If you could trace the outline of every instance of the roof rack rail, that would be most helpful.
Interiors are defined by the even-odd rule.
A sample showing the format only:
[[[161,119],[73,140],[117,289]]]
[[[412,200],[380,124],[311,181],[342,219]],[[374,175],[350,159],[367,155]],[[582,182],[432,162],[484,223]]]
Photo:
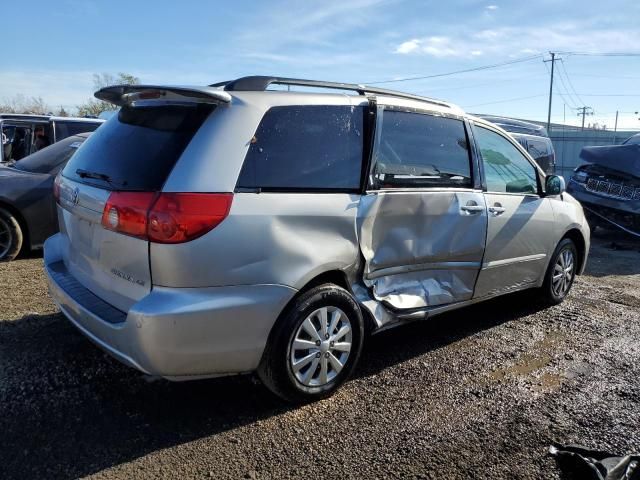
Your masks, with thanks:
[[[270,86],[275,84],[280,85],[289,85],[355,91],[360,95],[373,94],[386,95],[396,97],[427,102],[441,106],[451,108],[451,105],[445,102],[417,95],[392,90],[384,89],[357,84],[311,80],[265,76],[249,76],[239,78],[235,80],[221,82],[210,85],[212,87],[224,87],[224,91],[265,91]]]

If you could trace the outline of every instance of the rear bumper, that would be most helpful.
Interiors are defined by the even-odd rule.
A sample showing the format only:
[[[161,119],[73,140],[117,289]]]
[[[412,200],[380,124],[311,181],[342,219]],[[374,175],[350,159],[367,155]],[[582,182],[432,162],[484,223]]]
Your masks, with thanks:
[[[57,246],[59,233],[45,242],[45,267],[51,296],[62,312],[76,327],[92,341],[121,362],[148,374],[161,376],[174,380],[247,372],[257,369],[270,331],[281,311],[297,291],[288,287],[277,285],[257,285],[197,288],[174,288],[156,287],[128,311],[120,313],[85,289],[66,271]]]

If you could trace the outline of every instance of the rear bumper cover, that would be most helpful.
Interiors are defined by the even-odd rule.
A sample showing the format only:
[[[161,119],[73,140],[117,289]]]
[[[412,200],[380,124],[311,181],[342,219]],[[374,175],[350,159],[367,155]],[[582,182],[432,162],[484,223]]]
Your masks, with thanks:
[[[125,320],[114,322],[112,316],[104,317],[108,306],[97,297],[88,301],[65,269],[58,246],[59,234],[49,238],[45,244],[45,267],[51,296],[64,315],[87,337],[118,360],[145,373],[175,380],[247,372],[257,369],[270,331],[281,311],[297,291],[289,287],[280,285],[252,285],[200,288],[175,288],[157,287],[123,314]]]

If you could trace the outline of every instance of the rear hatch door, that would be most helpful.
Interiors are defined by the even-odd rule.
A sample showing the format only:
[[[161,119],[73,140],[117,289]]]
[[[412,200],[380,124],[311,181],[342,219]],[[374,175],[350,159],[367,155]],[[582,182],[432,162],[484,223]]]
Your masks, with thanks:
[[[118,113],[100,127],[78,150],[65,167],[57,181],[59,186],[59,224],[63,242],[63,260],[69,272],[93,293],[120,310],[126,311],[151,290],[151,273],[149,263],[149,243],[144,235],[131,236],[103,227],[103,214],[109,197],[115,192],[160,192],[174,165],[199,128],[220,100],[215,97],[203,100],[200,93],[191,99],[184,91],[179,100],[168,98],[174,93],[154,87],[129,90],[124,89],[120,96],[112,95],[107,99],[123,105]],[[137,94],[126,102],[117,100],[133,93]]]

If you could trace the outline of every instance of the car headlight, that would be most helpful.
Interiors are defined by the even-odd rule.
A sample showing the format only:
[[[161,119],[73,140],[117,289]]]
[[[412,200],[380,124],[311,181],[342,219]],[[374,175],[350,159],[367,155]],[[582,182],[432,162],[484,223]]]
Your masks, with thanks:
[[[576,171],[572,177],[572,181],[573,180],[579,183],[585,183],[587,180],[588,176],[586,172],[584,171]]]

